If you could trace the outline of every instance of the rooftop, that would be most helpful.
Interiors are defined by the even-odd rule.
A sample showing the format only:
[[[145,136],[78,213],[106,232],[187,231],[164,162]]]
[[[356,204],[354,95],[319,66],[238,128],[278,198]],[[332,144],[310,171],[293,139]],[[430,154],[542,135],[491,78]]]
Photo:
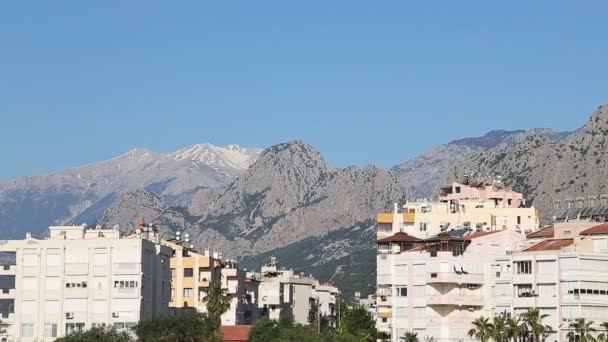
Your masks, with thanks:
[[[581,232],[580,235],[587,235],[604,234],[608,234],[608,223],[605,223],[600,225],[592,227]]]
[[[248,336],[250,331],[251,331],[252,327],[251,325],[244,325],[226,326],[222,325],[220,328],[220,332],[222,336],[223,341],[230,342],[244,342],[248,340]]]
[[[418,242],[422,241],[421,239],[411,236],[404,232],[398,232],[393,235],[376,241],[379,243],[400,242]]]
[[[560,250],[564,247],[570,246],[574,243],[574,239],[570,238],[566,239],[556,239],[546,240],[532,246],[522,251],[524,252],[541,251]]]
[[[545,227],[530,234],[526,235],[526,238],[530,239],[535,238],[553,238],[554,236],[554,227],[555,226],[552,225]]]

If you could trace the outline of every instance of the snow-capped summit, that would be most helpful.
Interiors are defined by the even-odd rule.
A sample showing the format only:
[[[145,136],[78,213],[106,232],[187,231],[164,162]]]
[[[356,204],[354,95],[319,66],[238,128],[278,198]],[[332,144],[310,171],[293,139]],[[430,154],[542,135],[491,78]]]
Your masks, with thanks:
[[[222,147],[206,143],[203,144],[198,144],[183,148],[176,151],[163,154],[160,158],[164,160],[170,159],[178,161],[181,160],[189,160],[195,163],[201,164],[220,169],[227,168],[239,170],[245,169],[255,161],[261,152],[261,149],[241,147],[233,144]]]

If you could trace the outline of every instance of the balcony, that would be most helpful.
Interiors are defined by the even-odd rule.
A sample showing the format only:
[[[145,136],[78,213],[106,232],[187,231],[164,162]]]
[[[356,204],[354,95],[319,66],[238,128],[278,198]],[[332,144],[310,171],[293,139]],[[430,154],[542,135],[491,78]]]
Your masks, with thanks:
[[[428,320],[428,325],[431,327],[440,327],[444,326],[461,327],[468,327],[473,319],[462,318],[460,317],[456,318],[446,317],[433,317]]]
[[[378,296],[376,300],[377,307],[378,306],[389,306],[389,308],[392,304],[392,301],[391,296]]]
[[[484,285],[484,279],[483,274],[458,274],[454,272],[438,272],[436,273],[431,273],[427,274],[426,282],[429,284],[440,283],[463,284],[473,284]]]
[[[6,289],[2,288],[4,289],[0,289],[0,299],[14,299],[16,295],[16,289]]]
[[[427,305],[438,305],[461,306],[483,306],[483,300],[482,296],[471,295],[449,294],[445,294],[441,295],[432,295],[427,298]]]
[[[0,275],[4,276],[11,275],[16,275],[16,265],[3,265],[1,266],[0,267]]]

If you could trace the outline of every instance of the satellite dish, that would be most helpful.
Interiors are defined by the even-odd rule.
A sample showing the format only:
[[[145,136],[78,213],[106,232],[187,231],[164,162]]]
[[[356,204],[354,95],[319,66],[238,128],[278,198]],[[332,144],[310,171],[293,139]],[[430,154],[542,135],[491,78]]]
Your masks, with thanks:
[[[100,225],[96,225],[95,229],[97,230],[101,230],[102,228],[102,226]]]
[[[119,228],[120,228],[118,224],[117,224],[113,226],[114,230],[119,230]]]
[[[190,248],[193,249],[194,247],[193,243],[192,245],[191,243]]]
[[[140,235],[141,234],[141,230],[137,229],[136,232],[136,234]]]
[[[83,228],[87,228],[88,225],[85,223],[83,223],[82,226]]]
[[[190,234],[189,233],[185,233],[184,235],[186,239],[190,237]]]

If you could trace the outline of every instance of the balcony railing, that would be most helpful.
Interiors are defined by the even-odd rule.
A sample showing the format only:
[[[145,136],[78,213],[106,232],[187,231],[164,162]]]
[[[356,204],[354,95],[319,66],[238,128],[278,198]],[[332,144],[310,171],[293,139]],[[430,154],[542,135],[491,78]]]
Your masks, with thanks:
[[[441,295],[432,295],[427,298],[427,305],[442,305],[465,306],[483,306],[483,298],[480,296],[472,295],[450,294],[445,294]]]
[[[463,274],[465,273],[445,272],[438,272],[434,273],[429,273],[427,276],[427,283],[431,284],[434,283],[443,283],[466,284],[484,284],[484,279],[483,274],[477,273],[471,273]]]

